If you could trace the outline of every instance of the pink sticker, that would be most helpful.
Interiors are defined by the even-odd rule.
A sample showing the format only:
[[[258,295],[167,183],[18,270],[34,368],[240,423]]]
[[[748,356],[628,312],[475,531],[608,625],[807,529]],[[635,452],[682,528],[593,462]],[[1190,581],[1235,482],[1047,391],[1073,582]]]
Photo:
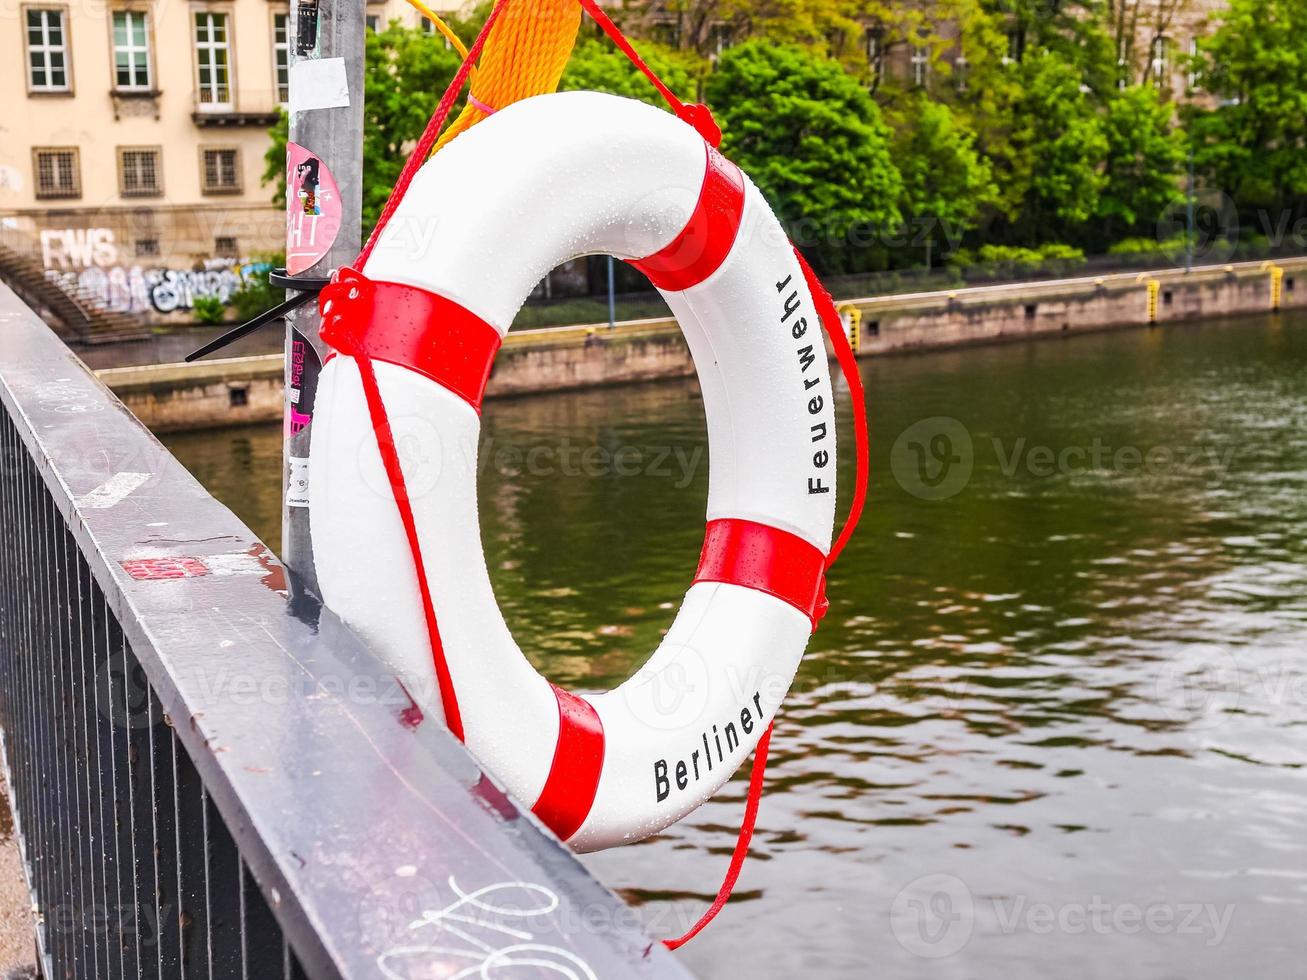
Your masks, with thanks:
[[[306,271],[326,255],[337,235],[342,221],[340,196],[335,182],[325,162],[303,147],[288,141],[287,182],[287,271],[292,276]]]

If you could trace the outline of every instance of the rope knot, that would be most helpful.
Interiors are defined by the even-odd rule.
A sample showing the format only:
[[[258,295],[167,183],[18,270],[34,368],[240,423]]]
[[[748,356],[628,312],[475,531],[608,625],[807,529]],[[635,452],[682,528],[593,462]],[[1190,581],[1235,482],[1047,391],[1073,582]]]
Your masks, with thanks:
[[[722,139],[721,129],[708,106],[701,103],[694,104],[682,104],[676,109],[676,113],[679,118],[690,125],[715,149],[719,147]]]
[[[319,293],[319,306],[322,319],[320,334],[323,340],[333,348],[344,353],[353,354],[357,351],[360,340],[354,328],[361,323],[367,324],[367,317],[360,318],[357,314],[360,309],[371,304],[375,290],[375,283],[353,267],[345,266],[334,272],[331,282]]]

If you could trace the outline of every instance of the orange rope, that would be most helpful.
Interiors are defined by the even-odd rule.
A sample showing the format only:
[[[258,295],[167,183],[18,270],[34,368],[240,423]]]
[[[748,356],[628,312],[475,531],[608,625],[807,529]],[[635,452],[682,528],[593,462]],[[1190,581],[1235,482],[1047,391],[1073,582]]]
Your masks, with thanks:
[[[485,46],[471,88],[469,103],[442,134],[432,151],[436,152],[461,133],[488,116],[487,108],[494,111],[520,100],[556,90],[574,45],[581,20],[581,9],[576,0],[536,0],[510,6]]]

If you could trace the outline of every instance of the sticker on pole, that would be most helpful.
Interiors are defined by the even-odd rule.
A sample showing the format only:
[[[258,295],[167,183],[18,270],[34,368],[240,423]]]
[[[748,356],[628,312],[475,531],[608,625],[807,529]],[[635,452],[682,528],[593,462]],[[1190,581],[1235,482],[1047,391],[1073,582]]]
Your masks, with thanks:
[[[285,420],[285,437],[289,438],[302,432],[312,420],[313,409],[322,363],[311,342],[297,329],[292,328],[287,370],[287,412]]]
[[[303,147],[288,141],[287,148],[287,271],[291,276],[305,272],[325,256],[333,244],[342,223],[342,210],[338,188],[325,162]]]

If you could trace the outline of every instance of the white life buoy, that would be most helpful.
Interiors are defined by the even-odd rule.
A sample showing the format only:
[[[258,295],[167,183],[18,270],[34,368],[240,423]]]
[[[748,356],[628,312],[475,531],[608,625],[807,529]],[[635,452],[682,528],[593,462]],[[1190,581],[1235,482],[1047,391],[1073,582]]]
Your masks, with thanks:
[[[836,440],[832,387],[818,311],[788,239],[757,188],[682,120],[642,102],[578,92],[535,97],[509,106],[461,135],[422,167],[361,274],[346,274],[323,294],[324,338],[338,350],[323,369],[312,428],[310,521],[319,582],[325,602],[390,664],[424,708],[446,719],[486,768],[578,852],[636,841],[671,824],[707,800],[751,753],[789,687],[824,602],[824,566],[834,525]],[[705,546],[698,571],[663,642],[636,675],[611,692],[576,696],[550,685],[519,650],[494,598],[480,539],[476,487],[480,401],[496,349],[524,300],[544,275],[569,258],[607,253],[632,261],[659,287],[682,327],[696,366],[707,418],[710,470]],[[405,503],[392,490],[363,380],[370,370],[390,428],[394,467],[402,469]],[[430,635],[435,620],[448,676],[441,678]],[[456,719],[442,695],[441,680],[456,692]],[[400,513],[411,507],[412,540]]]

